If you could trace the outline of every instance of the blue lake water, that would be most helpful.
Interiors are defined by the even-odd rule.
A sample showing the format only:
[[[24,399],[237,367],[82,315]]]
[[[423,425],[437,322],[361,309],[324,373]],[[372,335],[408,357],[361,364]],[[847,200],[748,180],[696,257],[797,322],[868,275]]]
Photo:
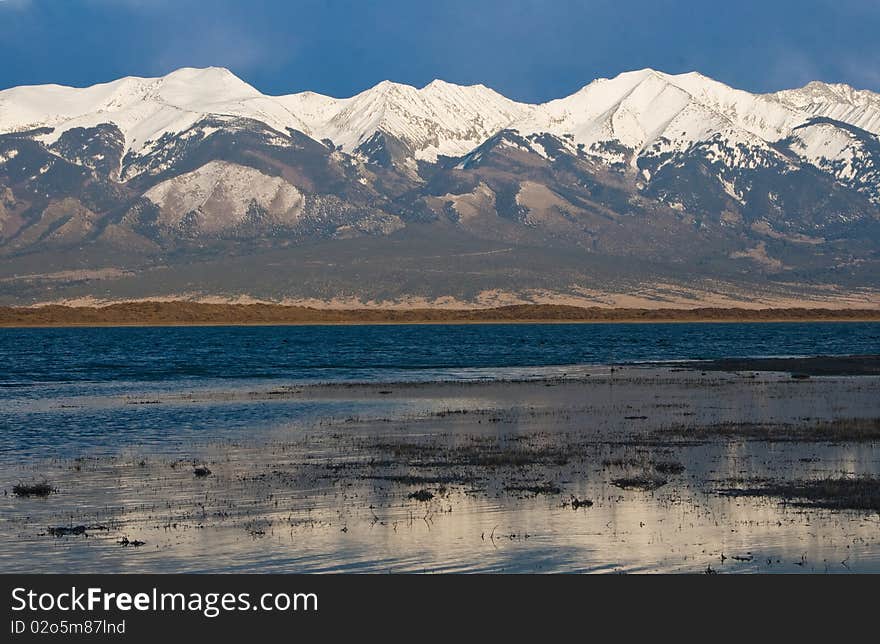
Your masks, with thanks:
[[[211,404],[150,404],[150,397],[189,392],[241,390],[309,382],[382,382],[527,378],[568,373],[582,365],[738,357],[867,354],[880,354],[880,323],[835,323],[723,324],[538,324],[112,328],[0,329],[0,458],[11,459],[33,455],[69,455],[79,450],[115,448],[128,444],[168,446],[170,442],[231,436],[293,420],[301,422],[352,412],[343,402],[217,401]]]
[[[0,572],[160,572],[449,571],[516,572],[650,571],[795,572],[877,572],[880,568],[876,515],[802,509],[775,499],[732,497],[717,493],[719,481],[789,479],[877,474],[877,443],[718,441],[672,444],[660,450],[625,440],[632,434],[674,425],[703,426],[729,421],[785,424],[839,418],[876,418],[880,413],[877,376],[795,379],[770,373],[753,379],[727,373],[612,370],[597,365],[738,357],[880,354],[880,323],[808,324],[673,324],[469,325],[0,329],[0,488],[43,478],[58,489],[49,499],[0,496]],[[476,479],[463,478],[427,504],[412,499],[413,485],[392,482],[392,475],[433,475],[378,447],[392,440],[478,449],[515,436],[517,445],[572,447],[573,461],[475,469]],[[655,491],[630,490],[614,485],[614,477],[638,473],[645,456],[683,464],[684,471]],[[585,378],[565,382],[488,386],[404,386],[303,388],[304,383],[476,381],[580,375]],[[47,535],[46,526],[108,524],[109,530],[62,538]],[[557,483],[562,493],[530,496],[508,491],[507,484]],[[191,468],[195,458],[211,466],[212,476],[196,479]],[[120,548],[121,536],[145,540],[144,549]],[[570,496],[595,502],[585,510],[564,505]],[[439,470],[444,477],[463,466]]]
[[[742,357],[871,354],[880,353],[880,323],[801,323],[757,324],[735,323],[729,324],[555,324],[218,327],[16,329],[0,329],[0,388],[27,386],[37,383],[149,381],[155,382],[198,379],[279,379],[302,381],[433,379],[458,370],[470,370]]]

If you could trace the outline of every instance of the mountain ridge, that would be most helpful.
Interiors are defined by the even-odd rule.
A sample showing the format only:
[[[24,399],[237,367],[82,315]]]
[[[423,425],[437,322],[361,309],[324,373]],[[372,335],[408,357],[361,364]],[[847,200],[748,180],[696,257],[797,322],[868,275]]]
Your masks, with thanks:
[[[647,68],[593,81],[569,96],[537,104],[515,102],[483,85],[460,86],[437,79],[420,88],[388,81],[341,100],[312,92],[267,96],[223,68],[183,68],[160,78],[127,77],[91,87],[25,86],[0,91],[0,285],[0,303],[181,294],[331,301],[339,297],[392,301],[399,299],[473,301],[495,291],[522,298],[528,293],[556,293],[560,300],[590,292],[610,296],[641,288],[663,302],[668,287],[709,299],[719,288],[742,299],[787,301],[798,290],[807,298],[875,297],[880,265],[880,94],[843,85],[812,82],[801,88],[761,95],[735,89],[696,72],[674,75]],[[199,273],[226,255],[251,281]],[[457,259],[460,245],[493,254],[498,246],[514,249],[507,255],[487,255],[482,269]],[[142,275],[140,287],[127,277],[59,281],[46,275],[94,274]],[[406,247],[435,247],[446,262],[416,262]],[[322,248],[323,274],[303,262],[311,249]],[[148,275],[167,270],[167,286],[151,284]]]
[[[307,91],[275,96],[264,94],[222,67],[182,68],[160,77],[127,77],[86,87],[75,87],[51,84],[23,86],[0,90],[0,132],[7,133],[49,127],[56,128],[55,136],[80,124],[79,118],[99,113],[111,123],[115,109],[132,107],[124,102],[126,95],[137,103],[152,99],[194,114],[252,117],[280,130],[292,127],[320,140],[329,132],[344,133],[345,126],[327,126],[343,112],[361,112],[365,102],[379,101],[396,108],[407,100],[435,97],[443,100],[456,93],[472,98],[484,108],[488,100],[507,106],[507,116],[495,119],[474,147],[501,129],[520,129],[521,121],[528,125],[531,118],[539,117],[551,125],[573,111],[568,107],[597,89],[618,82],[624,85],[631,77],[643,82],[650,77],[685,92],[702,105],[708,107],[707,97],[716,98],[726,92],[731,96],[769,101],[778,109],[798,111],[787,114],[790,124],[776,127],[775,138],[763,127],[757,133],[767,140],[780,140],[809,116],[826,116],[880,135],[880,93],[857,89],[845,84],[813,81],[802,87],[765,94],[754,94],[730,87],[694,71],[680,74],[667,74],[650,68],[622,73],[613,78],[597,78],[568,96],[539,103],[517,102],[482,84],[460,85],[435,79],[421,88],[385,80],[350,97],[338,98]],[[59,113],[40,118],[35,107],[29,106],[30,119],[14,112],[29,101],[42,103],[35,95],[40,92],[52,93],[57,101],[62,93],[73,104],[79,97],[84,104],[90,92],[96,101],[88,106],[69,106],[66,116]],[[876,111],[876,117],[852,119],[852,114],[838,113],[844,105]],[[263,103],[280,107],[284,111],[273,113],[259,110]],[[357,147],[348,135],[341,145],[349,151]],[[371,132],[361,132],[354,140],[363,142]],[[154,137],[168,130],[170,124],[153,132]],[[460,100],[453,103],[460,112],[464,106]],[[249,112],[244,104],[258,102]],[[388,98],[395,91],[400,98],[396,101]],[[323,103],[323,109],[314,109],[314,102]],[[134,142],[142,144],[149,139],[135,138]],[[473,120],[471,113],[465,113],[465,121]],[[623,93],[628,94],[637,89],[638,84]]]

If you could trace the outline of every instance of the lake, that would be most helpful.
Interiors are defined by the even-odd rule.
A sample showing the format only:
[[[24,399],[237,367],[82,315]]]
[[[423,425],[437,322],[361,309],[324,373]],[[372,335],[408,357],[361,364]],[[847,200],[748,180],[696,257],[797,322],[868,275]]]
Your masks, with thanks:
[[[324,571],[691,572],[880,572],[880,538],[876,513],[859,507],[870,497],[818,498],[810,485],[845,480],[874,485],[880,468],[880,376],[792,378],[789,373],[702,370],[683,361],[738,357],[880,354],[880,323],[777,324],[557,324],[0,329],[0,479],[3,483],[0,570],[122,572]],[[10,494],[13,484],[43,480],[55,490],[47,499]],[[119,545],[124,538],[145,542],[139,549]],[[76,533],[58,537],[58,528],[77,528]]]

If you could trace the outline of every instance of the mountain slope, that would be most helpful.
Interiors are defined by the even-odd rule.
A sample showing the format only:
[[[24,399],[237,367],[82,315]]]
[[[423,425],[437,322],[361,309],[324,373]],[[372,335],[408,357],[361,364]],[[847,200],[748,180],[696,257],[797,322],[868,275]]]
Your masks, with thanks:
[[[680,150],[697,141],[704,140],[721,131],[737,134],[737,138],[751,142],[779,140],[788,134],[793,126],[803,122],[796,113],[776,102],[730,88],[697,74],[669,75],[649,69],[622,74],[614,79],[598,79],[571,96],[541,105],[527,121],[513,125],[515,129],[536,132],[545,131],[560,135],[571,135],[574,143],[602,156],[603,143],[617,143],[637,154],[650,149],[653,144],[662,141],[666,147]]]
[[[697,73],[673,75],[647,69],[596,80],[570,96],[537,105],[516,103],[487,88],[435,81],[420,89],[387,81],[350,98],[338,99],[309,92],[268,97],[222,68],[185,69],[161,78],[128,78],[84,89],[51,85],[0,90],[0,301],[22,302],[73,297],[259,297],[263,299],[498,302],[581,298],[586,301],[635,296],[659,302],[718,301],[875,301],[880,275],[880,95],[822,83],[761,96],[732,88]]]
[[[857,90],[845,84],[830,84],[814,81],[799,89],[787,90],[768,95],[768,97],[812,116],[820,116],[843,122],[875,134],[880,134],[880,95],[866,90]]]

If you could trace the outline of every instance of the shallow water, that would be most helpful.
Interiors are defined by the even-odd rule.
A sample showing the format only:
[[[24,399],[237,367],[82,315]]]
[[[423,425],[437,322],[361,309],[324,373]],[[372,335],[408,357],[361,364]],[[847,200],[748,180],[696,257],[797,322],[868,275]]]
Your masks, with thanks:
[[[722,438],[694,441],[657,437],[653,432],[739,422],[798,427],[835,419],[880,418],[880,378],[874,376],[791,379],[788,374],[714,373],[654,367],[606,365],[742,356],[880,354],[880,324],[828,324],[450,325],[301,327],[0,330],[0,542],[0,572],[320,572],[343,571],[400,572],[703,572],[880,572],[880,518],[874,513],[807,508],[768,497],[732,497],[719,493],[739,481],[792,480],[880,473],[880,446],[875,442],[777,442]],[[475,458],[497,445],[553,448],[550,460],[477,466],[453,459]],[[684,466],[654,491],[620,489],[612,482],[658,460]],[[16,497],[10,493],[15,482],[44,480],[58,490],[46,499]],[[425,468],[420,453],[394,453],[409,444],[452,459],[445,467]],[[51,536],[49,527],[86,525],[86,535]],[[208,464],[211,476],[195,478],[194,464]],[[422,488],[434,495],[426,502],[409,497]],[[141,547],[121,546],[122,537],[146,542]],[[594,503],[573,511],[571,497]],[[540,494],[514,489],[551,485]]]
[[[732,420],[801,424],[824,419],[877,416],[880,378],[817,378],[802,382],[777,373],[758,377],[640,368],[597,368],[581,381],[293,387],[289,390],[236,388],[183,394],[196,409],[229,406],[236,416],[243,399],[256,408],[277,406],[291,414],[289,422],[272,425],[255,435],[236,430],[210,441],[132,446],[85,458],[32,458],[0,467],[4,481],[47,478],[59,491],[47,499],[0,498],[1,571],[386,572],[704,572],[880,572],[880,517],[873,513],[804,508],[772,498],[729,497],[718,492],[738,480],[805,479],[880,473],[880,446],[874,443],[645,440],[652,431],[678,425],[698,427]],[[393,456],[388,447],[415,443],[440,447],[441,454],[478,455],[489,444],[519,445],[522,441],[572,454],[569,460],[481,468],[454,465],[427,470],[416,455]],[[685,468],[656,491],[622,490],[611,481],[635,470],[606,463],[648,458],[681,463]],[[54,537],[46,533],[49,526],[96,525],[84,536]],[[399,477],[450,474],[449,483],[404,483]],[[507,489],[548,482],[560,491],[536,494]],[[206,463],[213,473],[205,478],[193,477],[193,464]],[[172,406],[182,394],[167,392],[154,407]],[[571,510],[570,497],[592,500],[593,506]],[[424,503],[408,496],[428,488],[435,497]],[[146,542],[138,548],[120,546],[122,536]]]
[[[880,323],[830,323],[722,324],[586,324],[420,325],[18,329],[0,329],[0,460],[113,452],[128,445],[159,449],[225,438],[258,439],[274,427],[317,422],[320,418],[369,413],[376,401],[359,400],[354,406],[347,400],[301,401],[265,393],[314,382],[395,382],[480,381],[584,377],[603,364],[704,359],[739,356],[880,354]],[[410,400],[397,400],[397,413],[412,408]]]
[[[302,449],[252,451],[232,446],[219,447],[207,458],[213,474],[205,480],[193,479],[191,465],[152,459],[143,464],[130,458],[81,462],[75,472],[64,462],[48,472],[60,492],[47,500],[3,500],[3,514],[14,517],[3,529],[7,542],[0,556],[0,571],[311,572],[354,571],[389,572],[597,572],[701,572],[709,567],[720,572],[880,572],[880,519],[876,515],[797,508],[771,499],[730,498],[714,494],[711,481],[747,473],[751,477],[877,472],[878,451],[870,446],[776,445],[769,452],[763,444],[746,444],[687,447],[676,456],[688,465],[686,473],[654,492],[622,490],[608,483],[609,471],[600,462],[608,448],[599,448],[592,466],[530,471],[528,477],[551,477],[564,488],[564,493],[532,496],[501,492],[493,476],[482,482],[485,493],[470,485],[452,485],[426,503],[407,498],[414,488],[381,481],[309,478],[301,469]],[[53,537],[44,534],[48,525],[103,524],[111,529],[90,531],[90,536]],[[591,500],[594,506],[576,510],[564,506],[570,495]],[[120,547],[120,536],[146,541],[141,548]],[[297,483],[272,473],[289,472]]]

